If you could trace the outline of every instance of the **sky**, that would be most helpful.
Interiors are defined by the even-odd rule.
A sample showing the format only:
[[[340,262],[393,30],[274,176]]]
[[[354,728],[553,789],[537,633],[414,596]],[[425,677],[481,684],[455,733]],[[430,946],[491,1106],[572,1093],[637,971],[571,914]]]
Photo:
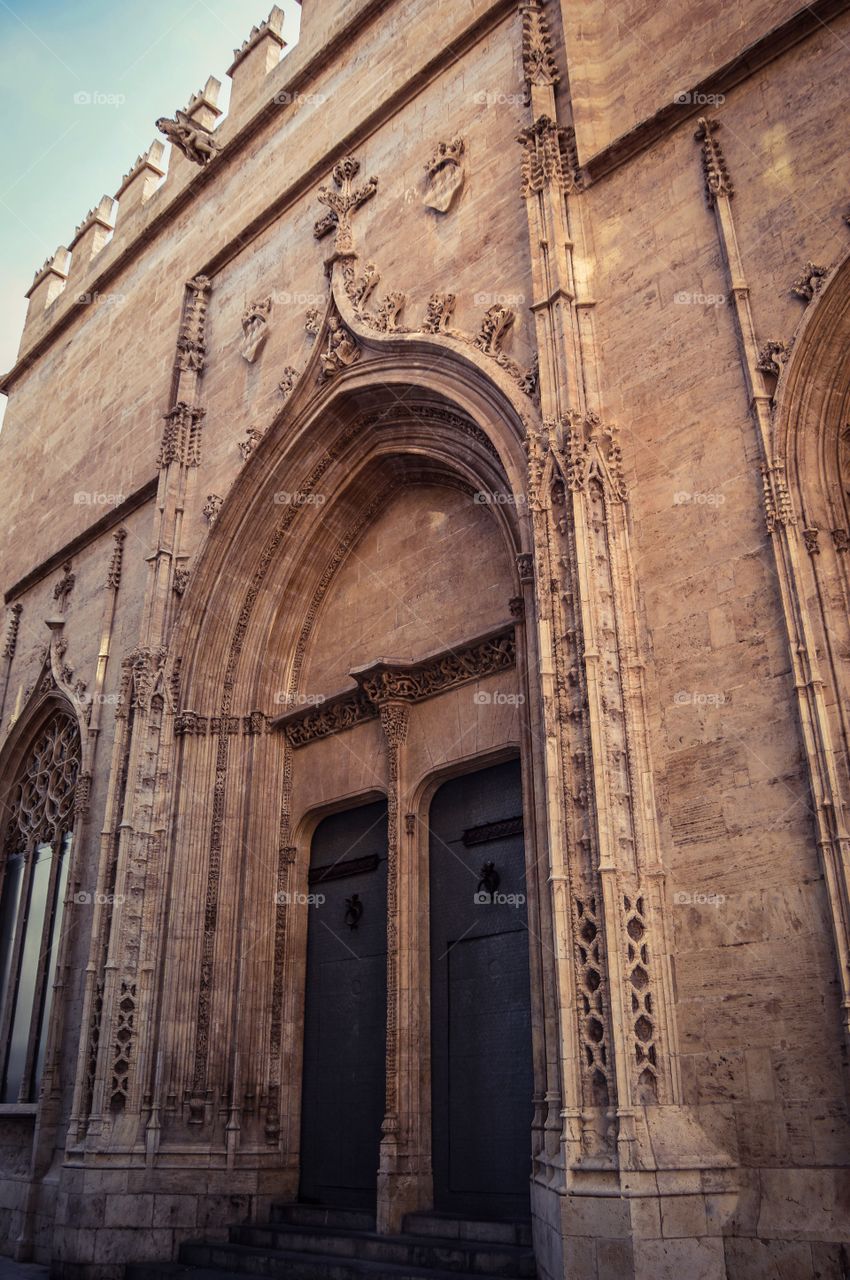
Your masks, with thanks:
[[[226,109],[230,82],[226,75],[234,48],[241,46],[254,25],[267,17],[273,0],[147,0],[140,5],[104,0],[0,0],[0,119],[4,119],[0,159],[0,374],[14,365],[26,309],[25,295],[36,271],[61,243],[67,246],[77,226],[103,194],[113,195],[136,158],[158,135],[153,122],[161,115],[172,116],[213,73],[223,83],[219,105]],[[297,38],[299,6],[294,0],[277,0],[287,16],[283,34],[291,47]],[[0,396],[0,416],[5,408],[5,397]]]

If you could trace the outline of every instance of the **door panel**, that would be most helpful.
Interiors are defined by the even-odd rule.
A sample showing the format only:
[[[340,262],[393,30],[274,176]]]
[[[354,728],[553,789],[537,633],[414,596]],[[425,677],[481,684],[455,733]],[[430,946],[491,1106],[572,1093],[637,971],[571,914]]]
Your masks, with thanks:
[[[533,1086],[524,849],[520,821],[522,802],[519,762],[510,762],[450,781],[435,795],[430,814],[430,862],[433,1155],[435,1207],[442,1211],[491,1218],[528,1216]],[[484,870],[492,862],[498,885]]]
[[[317,899],[309,904],[303,1066],[300,1198],[307,1202],[374,1210],[382,1123],[385,1106],[386,1009],[387,804],[383,801],[327,817],[316,830],[311,848],[310,895]],[[356,895],[363,914],[350,905]]]

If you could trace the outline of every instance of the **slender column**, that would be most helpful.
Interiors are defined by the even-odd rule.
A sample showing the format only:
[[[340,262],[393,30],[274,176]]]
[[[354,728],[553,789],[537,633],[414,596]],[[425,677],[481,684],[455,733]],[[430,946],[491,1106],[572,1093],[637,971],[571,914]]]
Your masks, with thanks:
[[[850,1038],[850,843],[843,797],[835,765],[835,747],[824,691],[824,685],[802,575],[800,530],[787,487],[784,457],[776,451],[772,423],[772,397],[757,339],[746,278],[736,232],[732,204],[734,188],[717,135],[720,127],[716,120],[701,118],[695,137],[701,148],[707,202],[714,213],[717,234],[729,281],[741,353],[741,366],[752,415],[761,467],[767,529],[773,550],[810,780],[818,841],[824,872],[841,983],[843,1030]]]

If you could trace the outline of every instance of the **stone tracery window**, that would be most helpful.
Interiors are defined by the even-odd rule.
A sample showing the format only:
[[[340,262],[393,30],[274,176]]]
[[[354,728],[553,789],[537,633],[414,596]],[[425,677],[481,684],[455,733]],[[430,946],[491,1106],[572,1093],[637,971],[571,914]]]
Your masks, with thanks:
[[[33,1102],[36,1098],[44,1061],[58,952],[62,913],[68,881],[74,814],[75,789],[80,762],[80,739],[75,721],[60,711],[41,727],[25,759],[10,798],[0,874],[0,1103]]]

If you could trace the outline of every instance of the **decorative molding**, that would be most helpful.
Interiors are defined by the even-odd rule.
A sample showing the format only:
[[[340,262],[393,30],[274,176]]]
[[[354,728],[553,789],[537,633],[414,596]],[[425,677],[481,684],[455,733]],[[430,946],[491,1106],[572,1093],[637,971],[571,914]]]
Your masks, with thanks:
[[[283,729],[288,742],[294,748],[300,748],[316,740],[342,732],[368,720],[375,719],[378,714],[377,706],[359,692],[340,695],[303,711],[296,712],[285,718]],[[275,727],[279,726],[281,722],[277,720]]]
[[[836,551],[841,553],[850,551],[850,532],[842,528],[836,528],[831,531],[834,545]]]
[[[201,464],[201,429],[206,410],[184,401],[179,401],[163,417],[165,424],[159,452],[156,463],[160,471],[174,462],[182,466],[195,467]]]
[[[191,573],[190,568],[183,566],[175,569],[173,577],[172,588],[175,594],[180,598],[184,595],[187,588]]]
[[[121,527],[112,534],[115,545],[112,554],[106,580],[106,587],[114,591],[118,590],[120,586],[123,566],[123,552],[127,534],[126,528]]]
[[[243,336],[240,346],[240,354],[249,363],[254,363],[268,336],[269,330],[269,318],[272,307],[272,298],[269,296],[264,299],[250,303],[243,313],[241,321]]]
[[[321,239],[335,230],[335,241],[333,258],[353,253],[353,240],[351,222],[352,214],[377,193],[378,177],[371,176],[363,186],[355,188],[353,184],[360,170],[360,163],[350,154],[333,168],[332,177],[335,188],[324,186],[319,189],[317,200],[328,207],[328,213],[316,222],[314,232],[316,239]]]
[[[524,834],[523,814],[477,826],[464,830],[462,837],[462,841],[465,847],[471,847]]]
[[[409,664],[381,663],[351,673],[359,688],[351,693],[337,695],[316,706],[290,712],[273,722],[273,727],[282,729],[292,747],[299,748],[321,738],[342,732],[377,716],[379,708],[388,703],[416,702],[438,695],[465,683],[514,666],[516,651],[514,630],[511,626],[421,661]]]
[[[465,145],[464,139],[459,137],[450,142],[440,142],[425,166],[428,177],[427,191],[423,202],[424,206],[442,214],[448,213],[463,189],[465,174],[463,160]]]
[[[204,275],[198,275],[186,283],[187,295],[177,343],[176,369],[181,372],[202,372],[205,366],[206,354],[206,316],[211,283],[210,279]]]
[[[211,131],[182,110],[178,110],[173,118],[160,117],[156,121],[156,128],[191,162],[205,168],[222,147],[220,141],[214,137]]]
[[[720,128],[719,122],[705,117],[700,117],[694,139],[702,143],[702,158],[706,195],[709,206],[713,206],[720,195],[732,197],[734,193],[734,187],[728,171],[721,147],[714,135]]]
[[[318,308],[312,307],[307,310],[305,317],[305,331],[309,336],[314,337],[318,336],[321,330],[321,317]]]

